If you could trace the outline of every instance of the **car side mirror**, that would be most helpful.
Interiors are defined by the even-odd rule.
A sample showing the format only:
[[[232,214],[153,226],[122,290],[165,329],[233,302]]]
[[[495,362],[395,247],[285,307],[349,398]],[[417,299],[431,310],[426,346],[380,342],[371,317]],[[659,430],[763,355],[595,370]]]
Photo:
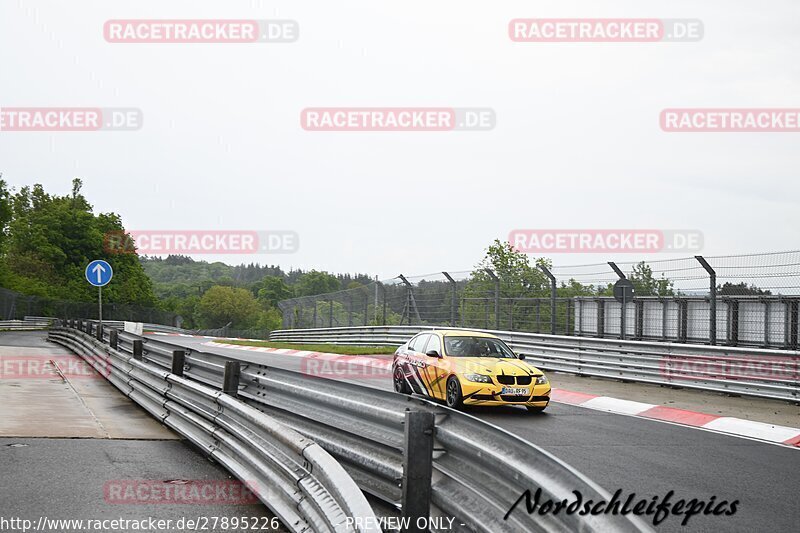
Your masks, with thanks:
[[[426,353],[427,356],[439,358],[440,356],[440,354],[435,350],[431,350]]]
[[[521,360],[523,360],[527,357],[524,354],[520,353],[519,355],[518,353],[518,358]]]

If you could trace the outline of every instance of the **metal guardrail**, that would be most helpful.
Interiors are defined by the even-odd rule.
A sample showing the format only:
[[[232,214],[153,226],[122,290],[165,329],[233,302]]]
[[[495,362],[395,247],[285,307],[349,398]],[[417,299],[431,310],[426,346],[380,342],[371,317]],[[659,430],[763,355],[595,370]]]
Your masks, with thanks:
[[[479,330],[495,334],[537,366],[543,369],[592,376],[767,398],[800,402],[800,351],[752,349],[745,348],[588,338],[489,330]],[[363,327],[278,330],[269,335],[271,341],[302,343],[334,343],[399,346],[420,331],[446,328],[410,326]]]
[[[502,429],[469,415],[420,398],[238,360],[241,367],[237,396],[249,406],[316,442],[341,463],[361,490],[402,514],[403,493],[407,462],[425,461],[408,437],[408,413],[429,413],[434,421],[433,430],[418,439],[432,439],[429,512],[431,518],[454,518],[452,525],[437,531],[495,533],[562,531],[605,532],[651,531],[643,521],[632,516],[527,513],[523,503],[504,520],[505,514],[526,491],[541,489],[543,499],[573,501],[576,489],[586,499],[610,499],[610,495],[596,484],[548,452]],[[132,354],[135,340],[142,343],[142,360],[166,371],[172,367],[175,350],[184,353],[184,376],[197,385],[201,383],[216,388],[224,385],[224,369],[230,358],[177,345],[166,340],[118,333],[119,351]],[[75,330],[59,328],[55,332],[71,332]],[[189,407],[190,397],[182,406]]]
[[[90,334],[68,328],[56,327],[50,330],[49,339],[74,351],[124,393],[165,424],[194,443],[250,487],[263,503],[273,510],[289,530],[296,532],[379,532],[374,514],[366,499],[342,466],[317,444],[268,415],[235,398],[207,385],[182,377],[106,344]],[[362,521],[347,521],[356,516]],[[110,333],[106,338],[114,344]]]
[[[48,329],[57,319],[49,317],[31,317],[27,316],[22,320],[8,320],[0,321],[0,331],[4,330],[25,331]]]

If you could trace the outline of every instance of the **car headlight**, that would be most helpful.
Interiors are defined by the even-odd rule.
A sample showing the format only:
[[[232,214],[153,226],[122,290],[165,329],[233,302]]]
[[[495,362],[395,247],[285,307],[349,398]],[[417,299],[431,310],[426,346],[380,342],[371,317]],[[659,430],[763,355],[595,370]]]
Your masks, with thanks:
[[[487,375],[484,375],[472,373],[468,373],[463,376],[469,381],[474,382],[487,383],[491,383],[491,377]]]
[[[548,380],[546,376],[545,375],[541,375],[536,378],[536,384],[538,385],[547,384],[548,382]]]

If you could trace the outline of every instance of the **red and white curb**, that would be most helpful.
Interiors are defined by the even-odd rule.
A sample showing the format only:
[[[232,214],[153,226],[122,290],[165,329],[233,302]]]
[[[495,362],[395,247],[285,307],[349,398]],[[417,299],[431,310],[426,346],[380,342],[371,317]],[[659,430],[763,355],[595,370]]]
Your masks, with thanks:
[[[553,389],[551,393],[551,401],[618,414],[626,415],[667,422],[709,430],[735,436],[743,437],[800,448],[800,429],[730,417],[709,414],[659,405],[558,389]],[[238,345],[216,342],[207,342],[203,345],[237,349],[265,353],[302,357],[366,367],[391,371],[391,360],[383,360],[371,357],[342,355],[319,352]]]
[[[710,430],[722,433],[765,441],[783,445],[800,447],[800,429],[731,417],[720,416],[670,407],[590,394],[554,389],[551,396],[554,401],[613,413],[663,421]]]

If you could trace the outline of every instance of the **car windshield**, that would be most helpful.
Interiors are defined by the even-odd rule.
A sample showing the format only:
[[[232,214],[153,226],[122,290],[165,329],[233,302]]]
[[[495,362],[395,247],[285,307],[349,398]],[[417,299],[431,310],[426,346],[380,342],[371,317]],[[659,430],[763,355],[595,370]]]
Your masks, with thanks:
[[[472,336],[445,336],[444,340],[445,344],[445,351],[447,356],[456,357],[478,357],[501,358],[516,358],[512,351],[500,340],[486,337]]]

